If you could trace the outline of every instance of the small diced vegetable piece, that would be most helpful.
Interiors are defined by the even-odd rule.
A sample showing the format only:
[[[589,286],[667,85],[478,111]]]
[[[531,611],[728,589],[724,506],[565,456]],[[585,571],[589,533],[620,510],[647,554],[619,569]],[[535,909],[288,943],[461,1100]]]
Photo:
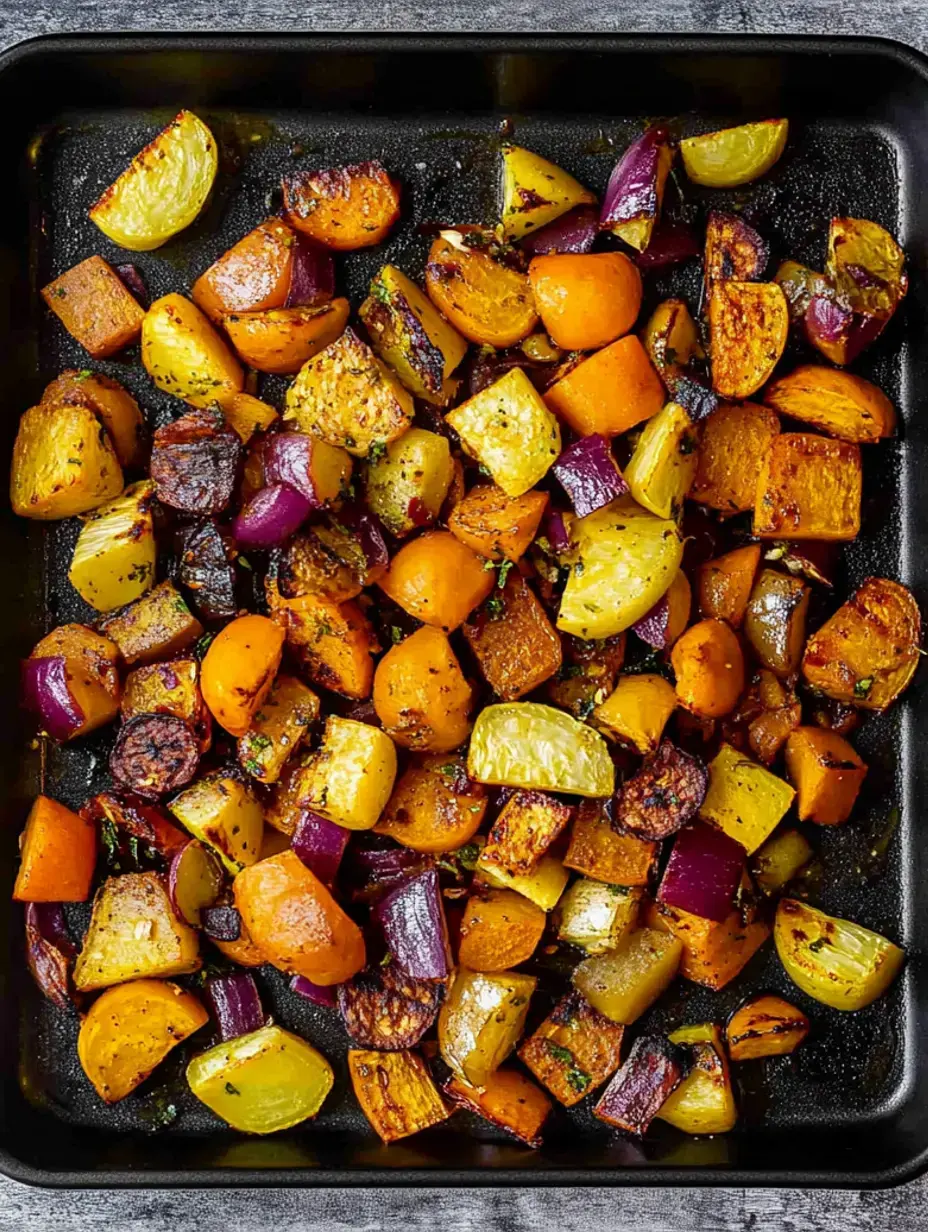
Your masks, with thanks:
[[[413,426],[398,440],[391,443],[380,457],[369,463],[364,479],[364,490],[368,506],[390,532],[400,538],[437,520],[451,483],[453,470],[449,445],[445,437]]]
[[[447,752],[460,746],[470,731],[469,713],[473,702],[473,689],[467,681],[444,633],[425,624],[410,636],[390,649],[377,666],[373,686],[373,705],[385,731],[398,744],[407,748],[428,752]]]
[[[449,633],[461,625],[471,611],[488,596],[495,583],[495,573],[485,568],[484,560],[448,531],[434,530],[419,536],[405,545],[391,560],[389,570],[378,582],[381,589],[410,615]]]
[[[254,977],[248,971],[233,971],[210,977],[205,984],[205,993],[218,1027],[219,1037],[223,1042],[252,1033],[270,1022],[265,1013]]]
[[[242,451],[240,437],[226,422],[221,410],[214,406],[208,409],[192,411],[156,430],[153,440],[151,472],[160,502],[187,514],[210,515],[221,513],[229,503],[236,483]]]
[[[204,699],[216,721],[232,735],[238,737],[246,735],[271,688],[281,662],[284,632],[275,622],[261,615],[249,614],[237,618],[223,628],[210,644],[202,663],[201,684]]]
[[[263,810],[249,786],[237,778],[221,773],[201,780],[180,793],[170,804],[170,811],[190,833],[216,851],[228,871],[233,875],[258,860],[263,836]]]
[[[636,1021],[667,987],[676,975],[683,949],[678,939],[649,927],[626,934],[617,950],[585,959],[573,972],[573,983],[593,1007],[614,1021],[628,1025]]]
[[[605,1091],[593,1111],[597,1118],[627,1133],[642,1137],[664,1104],[685,1077],[687,1065],[686,1052],[663,1036],[651,1035],[637,1037],[626,1060]]]
[[[239,872],[234,883],[235,901],[246,929],[267,960],[284,972],[303,975],[320,985],[338,984],[348,979],[365,965],[365,947],[362,932],[336,902],[329,891],[291,849],[259,862]]]
[[[451,1113],[443,1102],[424,1061],[411,1051],[383,1052],[348,1049],[348,1063],[353,1089],[364,1114],[383,1141],[390,1143],[434,1126],[447,1118]]]
[[[482,822],[486,806],[486,797],[483,787],[468,778],[464,759],[445,755],[431,755],[413,761],[399,779],[375,828],[377,833],[387,835],[415,851],[441,853],[454,851],[470,841]]]
[[[713,387],[722,397],[740,400],[748,398],[768,380],[782,355],[787,341],[789,325],[788,307],[782,288],[776,283],[726,281],[718,281],[712,289],[709,305]]]
[[[152,303],[142,322],[142,363],[157,387],[197,407],[205,408],[241,392],[244,382],[244,373],[238,361],[208,319],[197,306],[178,293],[171,293]]]
[[[614,460],[609,441],[597,433],[580,439],[563,451],[553,468],[553,473],[568,495],[578,517],[583,517],[599,509],[627,493],[629,489]]]
[[[136,340],[141,332],[145,312],[114,270],[102,257],[94,256],[84,260],[43,288],[41,293],[47,305],[61,321],[67,331],[96,359],[103,359],[121,350]]]
[[[690,914],[717,921],[724,921],[732,911],[735,893],[742,880],[745,860],[745,849],[727,834],[707,825],[698,823],[688,827],[678,835],[663,875],[657,896],[658,901],[680,909]]]
[[[657,843],[642,840],[635,835],[620,833],[611,825],[611,814],[606,815],[601,802],[581,802],[574,820],[569,848],[564,858],[564,866],[573,869],[599,881],[631,887],[646,886],[656,865]]]
[[[900,970],[905,958],[904,951],[881,935],[853,922],[831,916],[805,903],[792,899],[782,899],[778,904],[774,928],[774,939],[778,955],[788,975],[801,990],[814,999],[839,1010],[850,1011],[861,1009],[883,995]]]
[[[908,279],[905,269],[905,254],[888,231],[871,220],[836,217],[831,220],[828,238],[828,252],[825,271],[839,299],[844,301],[857,314],[885,322],[892,316],[908,289]]]
[[[458,1078],[477,1087],[485,1086],[492,1075],[513,1050],[522,1033],[531,997],[537,983],[536,978],[513,972],[491,973],[472,972],[462,968],[457,974],[439,1015],[438,1034],[442,1058]]]
[[[142,462],[144,423],[138,403],[119,382],[103,374],[71,369],[62,373],[44,389],[41,403],[54,405],[64,403],[86,406],[93,411],[108,433],[120,465],[125,468],[136,466]]]
[[[636,928],[643,890],[580,878],[565,893],[559,904],[560,922],[558,936],[560,940],[584,949],[590,955],[600,954],[616,949],[626,935]]]
[[[604,196],[600,218],[601,229],[610,231],[640,252],[647,248],[660,213],[665,184],[675,153],[668,130],[662,127],[651,127],[629,146],[611,173]]]
[[[446,417],[447,423],[459,434],[464,449],[489,471],[495,483],[510,497],[519,497],[529,491],[547,472],[561,452],[561,438],[557,421],[521,368],[513,368],[504,376],[459,406]]]
[[[707,1023],[679,1028],[668,1035],[671,1043],[689,1048],[692,1058],[691,1069],[665,1101],[658,1113],[659,1117],[687,1134],[714,1134],[725,1133],[733,1129],[737,1121],[737,1110],[721,1030],[716,1024]]]
[[[779,421],[774,412],[755,404],[746,403],[739,406],[722,405],[702,423],[696,474],[688,496],[725,514],[739,513],[754,508],[758,478],[773,440],[779,434]]]
[[[566,350],[597,350],[629,332],[633,328],[641,306],[642,284],[638,267],[620,251],[591,254],[558,254],[535,256],[530,264],[529,274],[536,305],[547,333],[556,345]]]
[[[337,340],[344,331],[350,312],[348,301],[341,297],[320,305],[270,309],[262,312],[238,312],[223,317],[224,328],[239,358],[245,365],[258,371],[281,375],[295,375],[309,361]]]
[[[505,701],[513,701],[536,688],[555,674],[561,666],[562,655],[560,638],[550,622],[542,604],[519,573],[515,570],[506,578],[501,594],[497,589],[463,626],[463,633],[486,680],[496,694]]]
[[[618,1068],[624,1027],[612,1022],[590,1006],[578,992],[573,990],[562,998],[532,1036],[523,1041],[518,1050],[519,1058],[564,1106],[573,1106],[602,1083]]]
[[[168,977],[196,971],[201,966],[196,932],[180,920],[172,905],[164,879],[155,872],[125,874],[108,878],[96,893],[90,925],[75,965],[74,984],[77,991],[86,992],[143,977]]]
[[[477,860],[477,873],[480,881],[493,887],[512,890],[526,898],[544,911],[550,911],[557,905],[569,879],[569,874],[559,859],[553,855],[546,853],[529,873],[512,874],[493,863],[484,864]]]
[[[397,769],[396,749],[390,737],[376,727],[330,714],[327,719],[322,744],[306,766],[301,777],[300,803],[349,829],[369,829],[375,825],[392,792]]]
[[[785,757],[787,774],[797,789],[798,816],[801,821],[810,820],[819,824],[836,825],[847,821],[867,771],[867,766],[849,743],[836,733],[817,727],[799,727],[790,736],[786,745]]]
[[[636,336],[629,334],[583,360],[547,390],[544,401],[580,436],[598,433],[609,438],[622,434],[660,411],[665,401],[664,387],[645,350]]]
[[[403,880],[375,904],[371,917],[382,927],[389,953],[401,971],[414,978],[433,981],[446,981],[451,971],[452,963],[446,918],[436,868],[428,868],[417,875]]]
[[[297,432],[277,432],[269,441],[264,456],[265,477],[268,483],[284,483],[297,490],[317,509],[332,504],[344,496],[352,477],[353,463],[351,456],[344,450],[327,444],[318,438]],[[341,538],[351,538],[351,532],[345,527]]]
[[[761,665],[781,677],[792,676],[798,671],[805,641],[806,615],[810,597],[810,587],[800,579],[771,569],[763,569],[754,584],[746,610],[744,625],[745,636]]]
[[[238,740],[238,756],[240,764],[253,776],[263,782],[276,782],[285,762],[300,746],[311,724],[318,718],[320,707],[318,696],[312,690],[296,677],[281,674],[276,677],[259,710],[255,713],[250,730]]]
[[[334,882],[350,838],[350,831],[308,809],[301,809],[292,838],[271,827],[266,828],[262,847],[261,858],[279,854],[290,846],[306,866],[325,884],[331,886]],[[273,851],[267,850],[270,845],[279,843]]]
[[[151,509],[154,496],[154,484],[145,480],[126,489],[122,496],[98,508],[87,516],[77,542],[68,575],[69,580],[84,600],[99,611],[108,611],[136,600],[150,588],[153,582],[156,559],[156,550]]]
[[[70,972],[76,950],[68,932],[63,909],[60,903],[27,903],[24,910],[25,955],[28,968],[37,987],[50,1002],[68,1014],[73,1010],[75,1002]]]
[[[751,854],[765,841],[791,806],[795,795],[793,788],[728,744],[723,744],[709,767],[709,785],[699,816],[713,824],[739,843]]]
[[[689,623],[692,604],[692,591],[685,573],[682,568],[677,571],[667,591],[649,611],[632,626],[633,631],[644,641],[655,649],[669,651]]]
[[[119,673],[119,649],[115,642],[80,624],[66,624],[58,627],[36,644],[27,663],[55,660],[62,661],[60,683],[65,687],[66,697],[60,697],[57,691],[31,699],[27,696],[24,700],[28,708],[37,711],[46,723],[61,704],[65,704],[69,714],[67,730],[55,738],[73,738],[93,730],[112,720],[118,712],[122,689]]]
[[[593,720],[607,735],[632,747],[645,756],[657,749],[664,728],[677,703],[676,691],[662,676],[643,673],[620,676],[612,693],[593,710]]]
[[[624,661],[626,636],[623,632],[608,638],[587,641],[567,635],[560,640],[565,661],[556,675],[546,683],[546,696],[555,705],[566,710],[576,718],[587,719],[593,709],[604,701],[615,686]]]
[[[291,599],[273,598],[269,603],[273,618],[285,631],[288,645],[295,653],[305,674],[315,684],[354,699],[364,699],[370,696],[374,675],[373,653],[379,648],[373,628],[358,605],[351,601],[340,603],[310,593]]]
[[[719,620],[707,619],[694,625],[681,635],[673,646],[671,661],[676,677],[676,691],[680,705],[703,718],[720,718],[733,710],[744,688],[744,660],[738,638],[726,624]]]
[[[256,1031],[216,1045],[193,1059],[187,1067],[186,1074],[192,1094],[234,1128],[246,1133],[267,1134],[290,1128],[317,1114],[334,1083],[334,1074],[326,1058],[302,1038],[275,1025],[268,1025]]]
[[[787,829],[771,838],[755,853],[750,865],[753,878],[757,886],[766,894],[775,894],[784,888],[813,857],[813,849],[803,834],[796,829]]]
[[[346,1032],[354,1043],[364,1048],[374,1048],[392,1052],[414,1047],[434,1023],[444,994],[444,984],[414,978],[404,973],[392,960],[384,966],[368,967],[335,990],[311,986],[315,992],[334,994]],[[292,990],[306,995],[302,983]],[[305,977],[294,977],[299,982]]]
[[[809,1032],[810,1024],[806,1016],[784,999],[771,995],[762,995],[753,998],[736,1011],[727,1024],[726,1036],[730,1058],[734,1063],[763,1057],[789,1055],[801,1044]]]
[[[366,457],[374,444],[385,445],[401,436],[409,427],[413,414],[413,399],[393,374],[349,326],[334,342],[304,364],[286,393],[284,419],[300,431],[313,435],[358,457]]]
[[[83,817],[47,796],[38,795],[32,805],[21,839],[21,861],[13,891],[14,900],[24,902],[83,902],[89,897],[97,855],[96,827]]]
[[[324,246],[339,251],[348,251],[373,246],[383,241],[399,216],[400,187],[378,160],[300,173],[283,179],[284,206],[288,222],[299,231]]]
[[[450,377],[466,355],[467,343],[439,313],[424,293],[393,265],[385,265],[373,279],[369,296],[360,307],[359,316],[368,331],[373,349],[397,374],[402,382],[413,394],[434,405],[446,406],[456,390],[457,382]]]
[[[707,780],[706,769],[700,760],[676,747],[664,738],[655,752],[649,755],[636,773],[622,783],[616,794],[614,805],[614,821],[620,829],[649,841],[659,841],[681,829],[695,814],[705,795]]]
[[[909,684],[917,668],[920,656],[921,620],[917,603],[909,590],[897,582],[878,578],[868,578],[848,601],[809,638],[802,661],[802,673],[809,684],[833,699],[866,709],[885,710]]]
[[[164,713],[175,715],[186,721],[197,734],[203,751],[209,747],[211,735],[211,720],[199,689],[199,661],[192,657],[139,667],[127,675],[121,707],[122,719],[127,721],[140,714]]]
[[[77,1043],[78,1058],[85,1073],[102,1099],[109,1104],[123,1099],[142,1083],[172,1049],[205,1024],[209,1016],[198,999],[191,993],[172,983],[150,979],[140,979],[107,990],[95,1001],[82,1021]]]
[[[760,558],[761,548],[759,544],[749,544],[707,562],[701,566],[699,573],[699,608],[702,616],[724,621],[736,630],[743,622]]]
[[[273,407],[249,393],[239,392],[223,402],[222,411],[226,421],[240,437],[243,445],[247,445],[256,433],[264,432],[278,420],[278,413]]]
[[[109,437],[92,410],[80,405],[57,403],[39,405],[29,409],[21,417],[13,451],[10,479],[10,499],[14,513],[22,517],[43,520],[56,520],[92,510],[119,495],[123,488],[122,472]]]
[[[675,403],[669,403],[645,425],[625,470],[625,478],[632,496],[642,506],[660,518],[678,518],[685,497],[693,481],[697,465],[697,441],[692,422],[685,409]]]
[[[769,384],[764,393],[764,403],[778,412],[810,425],[832,436],[853,443],[873,442],[893,435],[895,428],[895,411],[892,403],[881,390],[861,377],[825,366],[806,364]]]
[[[547,918],[544,910],[521,894],[505,889],[478,889],[467,900],[460,928],[458,959],[462,966],[474,971],[499,972],[519,965],[531,958],[542,938]]]
[[[680,142],[680,153],[688,177],[696,183],[717,188],[733,188],[749,183],[767,172],[777,162],[784,150],[788,133],[788,119],[773,119],[739,126],[685,139]]]
[[[170,581],[164,581],[128,607],[105,617],[100,623],[100,630],[118,646],[119,651],[127,664],[146,663],[177,655],[195,642],[203,633],[202,626],[191,613],[183,598]]]
[[[707,218],[704,255],[704,283],[707,296],[711,294],[714,284],[721,281],[753,282],[762,278],[769,260],[769,246],[755,229],[740,216],[713,210]]]
[[[498,487],[489,484],[476,486],[456,504],[448,519],[448,529],[464,544],[480,555],[495,561],[506,559],[515,562],[526,552],[537,532],[548,501],[547,493],[531,490],[517,497],[509,497]]]
[[[542,792],[521,790],[513,793],[504,805],[490,831],[478,863],[478,868],[483,871],[492,865],[513,876],[530,874],[547,850],[568,824],[573,812],[572,807]]]
[[[452,1078],[445,1084],[444,1092],[456,1104],[483,1117],[495,1126],[508,1132],[528,1145],[537,1148],[541,1146],[540,1130],[551,1109],[550,1099],[519,1071],[512,1069],[499,1069],[489,1078],[486,1087],[477,1088],[463,1082],[458,1078]]]
[[[675,936],[682,946],[679,973],[683,978],[715,990],[721,989],[737,975],[770,935],[770,930],[766,923],[737,908],[723,921],[713,921],[665,904],[655,902],[648,905],[645,918],[649,928],[665,931]]]
[[[269,218],[250,231],[214,262],[193,284],[191,296],[198,307],[218,326],[226,313],[257,311],[284,306],[290,289],[297,236],[285,221],[279,218]]]
[[[437,308],[466,339],[477,344],[503,348],[514,345],[530,334],[537,324],[538,318],[528,276],[497,259],[500,251],[493,238],[478,228],[462,227],[441,232],[430,248],[425,273],[426,292]]]
[[[571,549],[568,558],[572,568],[562,596],[557,623],[559,630],[587,639],[606,637],[624,631],[648,612],[667,590],[678,570],[682,559],[682,538],[674,521],[657,517],[624,498],[573,523],[571,530]]]
[[[593,797],[611,796],[614,785],[614,770],[604,739],[591,728],[555,708],[536,703],[517,702],[487,706],[478,715],[471,737],[468,755],[468,773],[478,781],[497,785],[564,792]]]
[[[787,433],[774,438],[758,475],[754,517],[754,534],[761,538],[853,540],[860,531],[862,475],[859,445],[803,433]]]
[[[537,154],[522,147],[508,144],[502,147],[502,192],[501,217],[504,236],[509,239],[518,239],[552,222],[576,206],[593,203],[596,198],[563,169]]]
[[[109,757],[109,769],[117,789],[139,795],[144,799],[154,800],[187,785],[195,775],[200,756],[200,741],[185,720],[169,714],[141,714],[124,723],[118,732]]]

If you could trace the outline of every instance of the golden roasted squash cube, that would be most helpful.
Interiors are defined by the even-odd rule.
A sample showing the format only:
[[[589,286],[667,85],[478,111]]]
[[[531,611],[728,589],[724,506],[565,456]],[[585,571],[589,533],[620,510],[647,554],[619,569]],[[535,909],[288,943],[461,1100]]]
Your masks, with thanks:
[[[754,514],[754,534],[761,538],[810,539],[845,541],[854,539],[860,531],[862,480],[860,449],[856,444],[803,433],[784,433],[773,439],[758,475]]]
[[[99,629],[118,646],[126,664],[146,663],[175,656],[191,646],[203,634],[203,627],[190,611],[183,597],[170,581],[164,581],[129,606],[103,618],[99,623]]]
[[[561,999],[537,1030],[521,1044],[518,1050],[519,1058],[565,1107],[573,1106],[608,1079],[619,1066],[624,1027],[611,1021],[592,1007],[575,989]]]
[[[796,728],[786,742],[785,756],[786,770],[798,793],[798,814],[801,821],[810,820],[818,824],[835,825],[847,821],[867,772],[867,766],[848,742],[835,732],[815,726]]]
[[[698,815],[713,824],[740,844],[751,854],[765,841],[791,806],[796,793],[789,784],[726,743],[721,748],[709,766],[709,785]]]
[[[654,752],[658,747],[664,727],[676,707],[677,699],[675,688],[662,676],[643,673],[621,676],[611,694],[594,709],[592,718],[595,724],[609,736],[645,755]]]
[[[377,727],[331,714],[327,719],[322,744],[300,773],[299,803],[349,829],[370,829],[376,824],[391,794],[397,770],[396,748],[389,736]]]
[[[673,934],[682,946],[679,970],[680,977],[716,990],[721,989],[736,976],[770,935],[770,927],[760,919],[746,919],[741,909],[734,909],[724,921],[713,921],[661,903],[653,902],[646,907],[645,922],[649,928]]]
[[[564,866],[599,881],[631,887],[647,885],[655,869],[658,844],[615,830],[605,813],[602,801],[581,801],[574,821],[569,846],[563,862]]]
[[[562,660],[561,641],[537,596],[518,572],[514,570],[506,579],[502,592],[496,588],[483,605],[475,610],[463,626],[463,633],[487,682],[496,694],[505,701],[514,701],[535,689],[559,670]]]
[[[540,1130],[551,1109],[551,1103],[547,1096],[517,1069],[501,1068],[494,1073],[483,1088],[474,1087],[456,1077],[449,1079],[444,1088],[445,1094],[457,1105],[477,1114],[530,1146],[537,1148],[542,1144]]]
[[[349,1071],[355,1095],[368,1121],[385,1143],[390,1143],[429,1128],[446,1119],[450,1114],[422,1058],[412,1051],[386,1052],[348,1049]]]
[[[126,347],[139,337],[145,312],[116,273],[102,257],[92,255],[44,287],[41,293],[47,305],[61,321],[67,331],[96,359],[103,359]]]
[[[573,812],[573,808],[559,800],[542,792],[521,790],[515,792],[504,805],[492,827],[478,863],[480,869],[494,866],[514,876],[525,875],[533,870],[541,858],[567,825]]]
[[[260,781],[268,783],[276,782],[285,763],[300,746],[310,726],[319,717],[320,703],[316,693],[297,678],[284,674],[278,674],[255,716],[250,731],[238,740],[238,755],[240,763],[248,773]]]
[[[779,419],[773,411],[753,403],[745,403],[739,406],[721,405],[702,423],[695,478],[689,492],[690,498],[726,514],[734,514],[754,508],[759,475],[771,444],[780,431]]]

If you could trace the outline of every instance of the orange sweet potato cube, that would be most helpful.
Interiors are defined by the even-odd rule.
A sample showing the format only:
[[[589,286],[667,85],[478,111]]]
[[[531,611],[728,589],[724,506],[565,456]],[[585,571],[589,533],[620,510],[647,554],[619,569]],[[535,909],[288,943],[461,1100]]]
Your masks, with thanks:
[[[647,908],[645,926],[674,934],[684,946],[678,973],[684,978],[718,991],[733,979],[770,935],[770,928],[760,919],[746,919],[738,907],[723,921],[713,921],[661,903],[651,902]]]
[[[139,337],[145,312],[109,264],[99,256],[93,256],[81,262],[44,287],[41,292],[48,306],[61,321],[67,331],[96,359],[105,358],[123,349]]]
[[[514,793],[503,807],[492,827],[481,855],[481,864],[493,864],[514,876],[529,874],[537,863],[566,826],[573,812],[573,807],[541,791],[519,790]]]
[[[569,847],[563,861],[564,866],[599,881],[630,887],[647,885],[655,865],[658,843],[645,841],[630,834],[622,834],[614,830],[599,800],[583,800],[578,808],[573,825]]]
[[[826,825],[836,825],[847,821],[867,771],[867,766],[848,742],[836,732],[817,727],[800,727],[791,733],[787,741],[785,755],[788,776],[796,787],[799,819]]]
[[[862,480],[860,447],[856,444],[803,433],[785,433],[773,438],[758,476],[754,515],[754,534],[760,538],[773,538],[845,541],[854,539],[860,531]]]
[[[534,1033],[523,1041],[518,1050],[518,1056],[542,1084],[546,1086],[560,1103],[568,1107],[577,1103],[607,1080],[619,1066],[624,1027],[611,1021],[592,1007],[578,991],[573,990],[562,998]]]

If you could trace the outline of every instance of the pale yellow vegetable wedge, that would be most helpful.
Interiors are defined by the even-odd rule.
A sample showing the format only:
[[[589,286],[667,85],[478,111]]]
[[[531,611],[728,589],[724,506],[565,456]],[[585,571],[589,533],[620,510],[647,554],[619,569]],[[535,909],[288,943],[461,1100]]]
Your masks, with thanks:
[[[693,1065],[689,1072],[662,1105],[658,1117],[686,1133],[695,1135],[725,1133],[733,1129],[737,1121],[737,1110],[721,1030],[715,1023],[705,1023],[678,1028],[668,1036],[672,1043],[691,1046],[693,1054]]]
[[[682,944],[676,936],[650,928],[643,928],[626,935],[617,950],[588,958],[577,967],[573,974],[573,984],[598,1011],[616,1023],[631,1024],[647,1009],[668,986],[676,975],[683,950]]]
[[[711,823],[741,844],[750,855],[765,841],[791,806],[796,793],[790,785],[730,745],[724,743],[709,766],[709,785],[699,812],[699,816]]]
[[[396,748],[390,737],[380,729],[357,721],[332,715],[327,718],[322,744],[300,775],[299,802],[349,830],[371,829],[378,820],[392,792],[397,770]]]
[[[693,423],[683,406],[669,402],[661,411],[646,423],[624,473],[631,495],[639,505],[661,518],[678,518],[682,510],[683,501],[694,480],[698,463],[697,438]]]
[[[149,479],[128,487],[121,496],[87,515],[76,545],[68,576],[71,583],[85,601],[99,611],[109,611],[138,599],[152,587],[156,560],[156,549],[151,508],[154,496],[154,485]]]
[[[478,1087],[483,1085],[514,1049],[522,1033],[531,997],[537,983],[535,978],[515,972],[481,973],[460,969],[438,1017],[438,1037],[442,1058],[458,1077]]]
[[[559,939],[583,949],[590,955],[605,953],[618,947],[625,936],[636,927],[644,890],[640,887],[624,887],[581,877],[570,888],[561,901]]]
[[[504,236],[509,239],[517,239],[548,224],[576,206],[595,202],[596,197],[562,169],[539,155],[522,147],[507,144],[502,150],[502,195],[501,214]]]
[[[595,724],[608,736],[625,745],[631,746],[644,756],[657,750],[665,725],[678,704],[674,687],[662,676],[645,673],[620,676],[612,693],[594,709],[592,718]]]
[[[234,875],[257,861],[263,840],[264,820],[263,809],[251,789],[237,778],[219,774],[199,781],[186,789],[172,801],[169,807],[172,813],[191,834],[216,851],[228,871]]]
[[[722,130],[680,141],[681,158],[688,176],[695,183],[718,188],[730,188],[749,183],[769,171],[782,155],[788,137],[788,120],[774,119]]]
[[[223,403],[241,392],[244,382],[244,372],[239,362],[205,315],[195,304],[175,292],[154,301],[142,322],[141,351],[143,365],[157,387],[197,407],[207,407],[214,403]]]

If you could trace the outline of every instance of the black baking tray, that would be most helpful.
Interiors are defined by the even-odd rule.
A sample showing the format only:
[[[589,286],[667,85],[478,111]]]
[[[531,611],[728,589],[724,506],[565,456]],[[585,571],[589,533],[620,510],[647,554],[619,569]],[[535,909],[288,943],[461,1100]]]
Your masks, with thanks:
[[[880,383],[898,403],[905,423],[899,439],[866,453],[864,532],[849,551],[836,596],[872,572],[898,577],[928,601],[928,504],[919,497],[928,466],[928,327],[928,62],[902,46],[877,40],[699,37],[254,36],[248,35],[49,38],[23,44],[0,56],[0,164],[6,168],[0,206],[0,336],[3,453],[7,458],[19,416],[61,366],[83,367],[87,357],[42,309],[35,288],[89,254],[126,260],[86,219],[86,207],[181,105],[196,109],[215,129],[224,151],[216,194],[202,219],[162,251],[134,256],[155,295],[188,288],[197,273],[277,205],[273,189],[284,169],[379,157],[405,182],[405,223],[382,249],[345,260],[340,276],[356,305],[374,269],[387,258],[417,276],[429,241],[420,223],[482,221],[493,215],[494,161],[506,120],[518,141],[547,154],[601,192],[617,153],[648,118],[674,117],[686,127],[787,114],[793,127],[787,156],[757,187],[712,197],[757,222],[775,251],[821,266],[827,221],[834,212],[873,218],[898,232],[907,251],[911,283],[904,309],[857,369]],[[8,607],[2,613],[0,773],[4,823],[0,837],[0,1170],[21,1181],[60,1186],[701,1184],[864,1187],[900,1183],[928,1164],[928,982],[923,957],[928,937],[928,835],[917,813],[926,796],[928,700],[920,677],[900,706],[867,724],[859,745],[872,770],[854,822],[817,836],[824,873],[816,901],[886,933],[909,950],[906,970],[888,996],[861,1013],[844,1015],[807,1001],[787,980],[769,946],[720,994],[678,983],[650,1013],[645,1026],[724,1018],[750,988],[781,991],[811,1012],[814,1034],[796,1056],[738,1070],[742,1116],[738,1131],[717,1139],[692,1140],[659,1123],[641,1144],[612,1135],[585,1106],[553,1116],[543,1149],[532,1153],[461,1113],[444,1126],[386,1149],[374,1139],[349,1093],[343,1062],[346,1039],[332,1013],[295,1001],[281,976],[261,975],[266,1003],[277,1019],[313,1040],[337,1065],[336,1087],[317,1121],[266,1140],[235,1135],[182,1090],[183,1055],[174,1057],[137,1093],[111,1110],[102,1107],[75,1063],[76,1025],[43,1002],[24,973],[20,910],[8,907],[20,827],[38,784],[74,807],[103,782],[103,739],[63,750],[37,748],[17,708],[17,661],[52,624],[88,615],[63,579],[76,532],[71,525],[34,526],[14,518],[4,501],[0,538]],[[131,386],[154,424],[170,419],[178,405],[153,389],[132,354],[102,367]],[[696,268],[657,281],[649,294],[697,293]],[[179,1113],[171,1126],[158,1128],[170,1103]],[[707,198],[682,184],[694,208]]]

